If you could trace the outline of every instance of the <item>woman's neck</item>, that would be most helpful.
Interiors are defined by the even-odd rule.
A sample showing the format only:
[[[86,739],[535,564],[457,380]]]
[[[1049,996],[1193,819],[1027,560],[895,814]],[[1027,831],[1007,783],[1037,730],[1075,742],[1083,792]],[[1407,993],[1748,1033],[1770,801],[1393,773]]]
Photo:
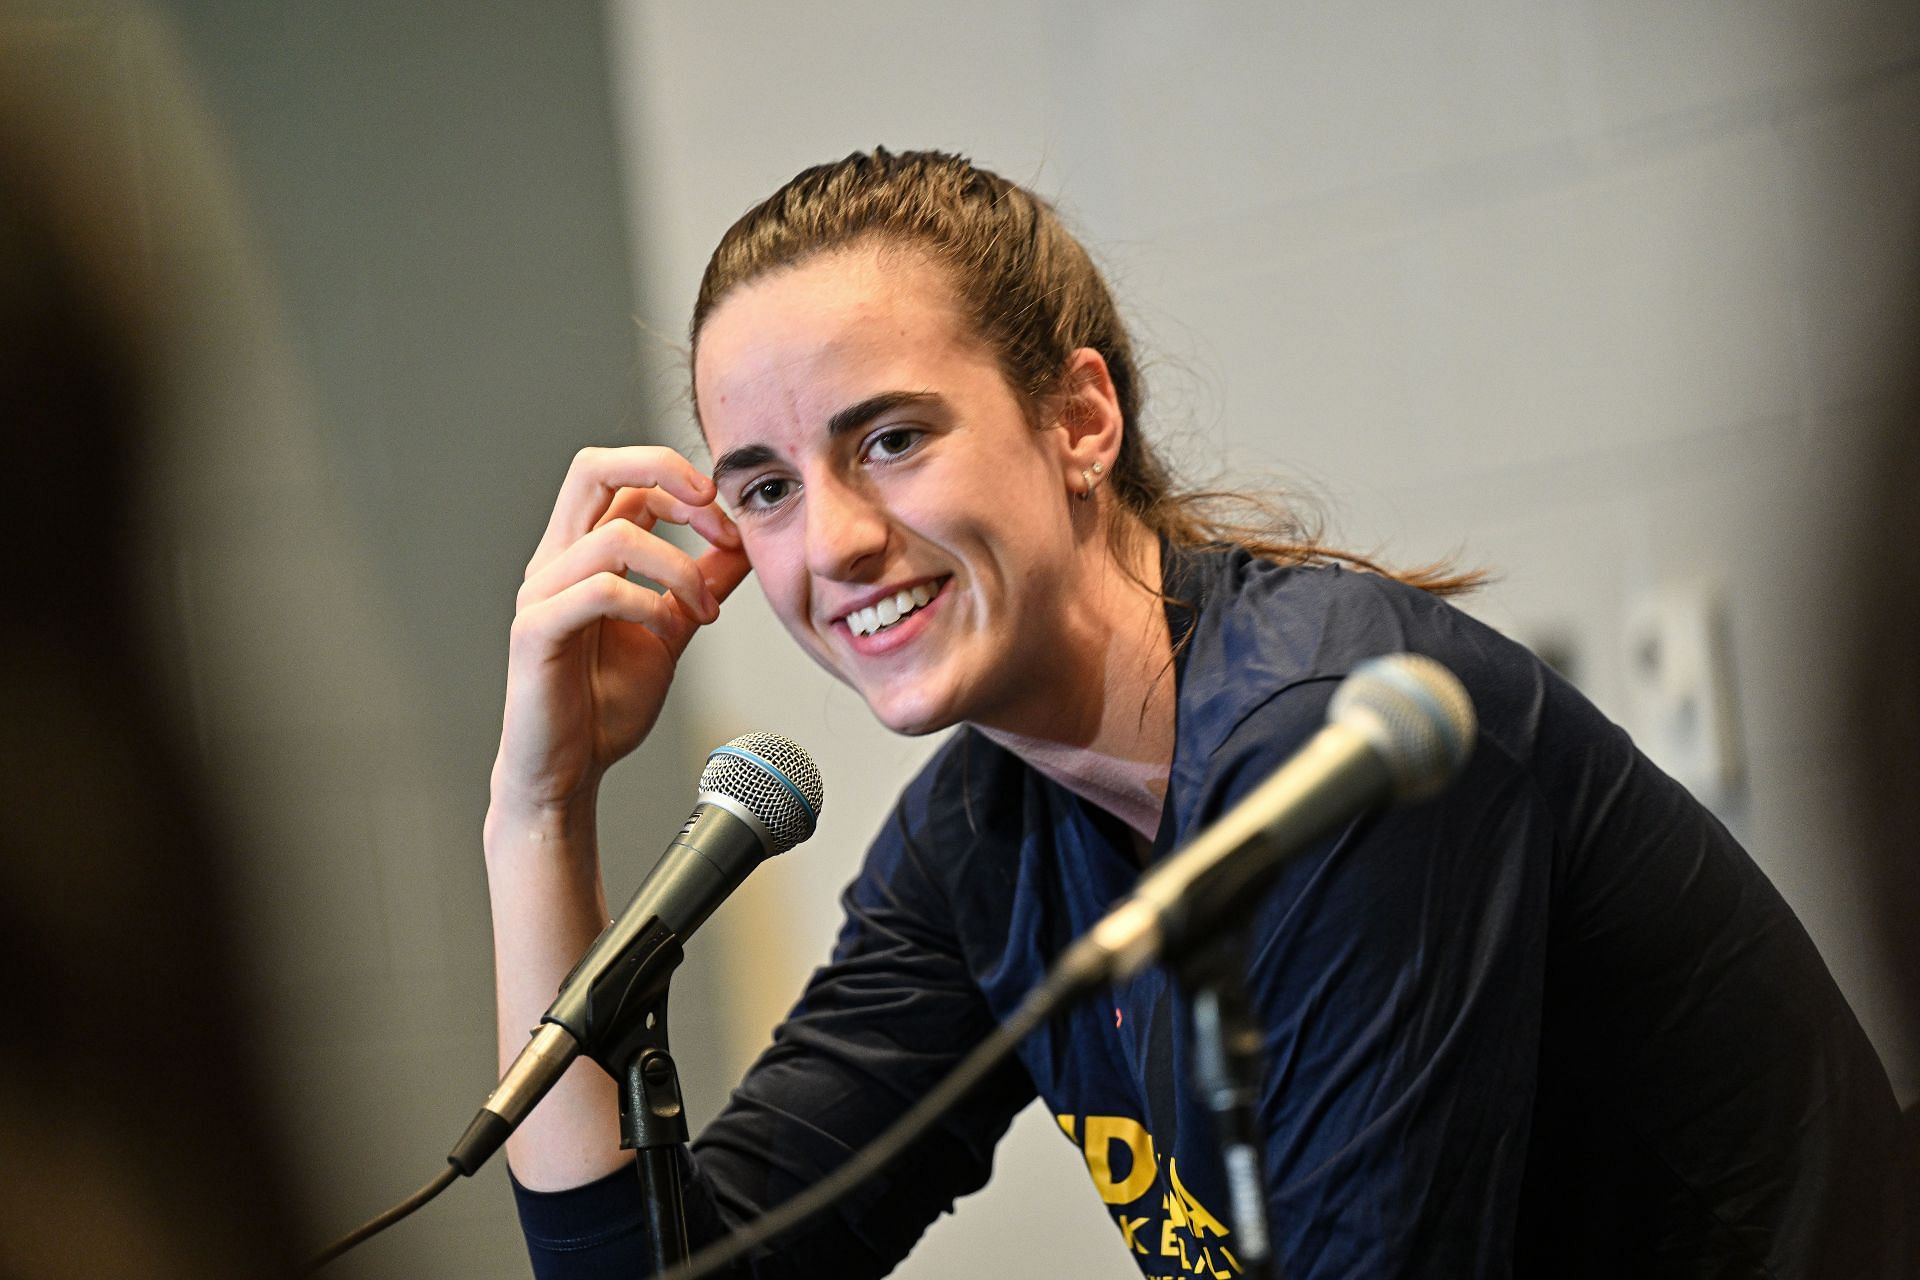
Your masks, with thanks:
[[[1133,539],[1133,572],[1129,572],[1110,553],[1101,555],[1092,590],[1079,594],[1084,610],[1069,623],[1075,639],[1064,647],[1069,664],[1057,673],[1060,695],[1041,722],[980,727],[985,734],[1051,780],[1119,818],[1150,847],[1159,826],[1174,747],[1176,689],[1170,638],[1160,592],[1161,568],[1158,540],[1139,529]]]

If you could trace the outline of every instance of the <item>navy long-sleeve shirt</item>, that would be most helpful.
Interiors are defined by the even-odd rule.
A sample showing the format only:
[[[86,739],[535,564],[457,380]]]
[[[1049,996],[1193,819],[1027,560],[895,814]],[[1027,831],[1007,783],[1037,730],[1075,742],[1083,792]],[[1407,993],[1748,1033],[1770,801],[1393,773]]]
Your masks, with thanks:
[[[1433,656],[1459,675],[1477,706],[1479,734],[1465,774],[1440,798],[1358,822],[1289,866],[1255,911],[1246,935],[1250,994],[1264,1032],[1266,1079],[1259,1107],[1274,1245],[1287,1276],[1892,1275],[1902,1226],[1893,1097],[1875,1054],[1794,915],[1726,830],[1569,686],[1523,649],[1430,596],[1370,574],[1281,566],[1228,550],[1168,555],[1167,587],[1176,640],[1177,742],[1155,857],[1183,844],[1286,760],[1323,722],[1333,687],[1362,660],[1403,649]],[[1126,830],[975,732],[962,730],[909,785],[845,896],[846,921],[832,954],[726,1108],[695,1144],[689,1199],[695,1237],[711,1237],[815,1183],[928,1090],[1138,878]],[[884,1275],[935,1216],[988,1179],[994,1143],[1036,1093],[1077,1146],[1126,1246],[1147,1277],[1234,1275],[1234,1236],[1208,1118],[1190,1089],[1193,1036],[1185,995],[1157,968],[1116,987],[1027,1039],[1018,1056],[914,1151],[831,1214],[776,1244],[743,1275]],[[638,1187],[627,1173],[567,1193],[516,1193],[536,1272],[545,1280],[640,1274]]]

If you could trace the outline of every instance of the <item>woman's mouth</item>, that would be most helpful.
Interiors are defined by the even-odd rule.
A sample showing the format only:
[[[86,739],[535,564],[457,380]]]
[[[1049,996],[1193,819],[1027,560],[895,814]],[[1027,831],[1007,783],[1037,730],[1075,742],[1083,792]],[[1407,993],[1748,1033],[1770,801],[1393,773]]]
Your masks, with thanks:
[[[945,585],[946,578],[934,582],[916,584],[872,605],[849,613],[844,620],[854,636],[870,636],[884,631],[894,626],[931,602]]]

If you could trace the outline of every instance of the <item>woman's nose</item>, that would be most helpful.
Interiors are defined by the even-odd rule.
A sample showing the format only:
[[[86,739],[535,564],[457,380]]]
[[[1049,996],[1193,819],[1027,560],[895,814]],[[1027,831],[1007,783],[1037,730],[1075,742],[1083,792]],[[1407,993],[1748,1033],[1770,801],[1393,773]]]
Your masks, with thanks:
[[[817,576],[833,580],[863,580],[883,572],[890,525],[888,515],[872,494],[837,477],[811,479],[805,491],[806,552],[809,570]]]

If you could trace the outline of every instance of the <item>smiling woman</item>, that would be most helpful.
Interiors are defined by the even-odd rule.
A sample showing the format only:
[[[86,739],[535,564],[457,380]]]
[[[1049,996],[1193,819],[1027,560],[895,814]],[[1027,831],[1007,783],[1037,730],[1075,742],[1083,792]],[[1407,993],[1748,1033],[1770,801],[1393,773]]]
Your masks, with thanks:
[[[1443,603],[1472,580],[1435,567],[1400,576],[1176,488],[1143,434],[1141,381],[1105,283],[1043,201],[954,155],[876,151],[804,172],[729,230],[704,277],[693,320],[695,401],[716,464],[712,481],[667,449],[587,450],[575,460],[521,592],[486,842],[498,954],[503,1059],[604,922],[592,818],[598,778],[652,726],[678,656],[750,570],[797,644],[903,734],[963,725],[901,797],[852,887],[834,953],[695,1151],[687,1206],[696,1235],[708,1239],[816,1182],[930,1089],[1151,864],[1205,828],[1307,741],[1349,670],[1387,651],[1419,651],[1456,672],[1481,720],[1467,773],[1448,795],[1350,826],[1297,860],[1253,911],[1244,941],[1249,992],[1271,1070],[1258,1099],[1270,1222],[1285,1275],[1891,1274],[1902,1229],[1891,1092],[1872,1050],[1791,911],[1726,831],[1532,655]],[[1152,971],[1035,1036],[905,1159],[840,1208],[744,1264],[751,1275],[884,1275],[934,1217],[989,1177],[993,1146],[1017,1110],[1039,1095],[1077,1146],[1125,1244],[1147,1275],[1234,1275],[1246,1224],[1231,1223],[1205,1109],[1184,1085],[1195,1046],[1187,998]],[[612,1143],[613,1082],[581,1063],[509,1144],[523,1226],[542,1277],[636,1273],[647,1253],[637,1188]],[[694,557],[653,535],[657,521],[692,525],[710,546]]]
[[[695,383],[723,500],[730,502],[761,586],[789,632],[817,662],[858,691],[881,721],[901,733],[924,733],[962,722],[1039,737],[1061,729],[1067,707],[1095,734],[1082,745],[1107,754],[1164,750],[1172,725],[1144,740],[1124,707],[1103,726],[1093,712],[1107,703],[1103,663],[1082,664],[1073,656],[1094,648],[1136,672],[1167,649],[1163,613],[1139,579],[1120,576],[1095,504],[1065,500],[1083,471],[1111,467],[1123,433],[1113,385],[1097,355],[1082,356],[1073,383],[1046,404],[1047,421],[1036,425],[990,349],[965,327],[940,269],[918,256],[855,245],[742,284],[707,315],[696,356]],[[1127,541],[1137,559],[1152,540],[1136,535]]]

